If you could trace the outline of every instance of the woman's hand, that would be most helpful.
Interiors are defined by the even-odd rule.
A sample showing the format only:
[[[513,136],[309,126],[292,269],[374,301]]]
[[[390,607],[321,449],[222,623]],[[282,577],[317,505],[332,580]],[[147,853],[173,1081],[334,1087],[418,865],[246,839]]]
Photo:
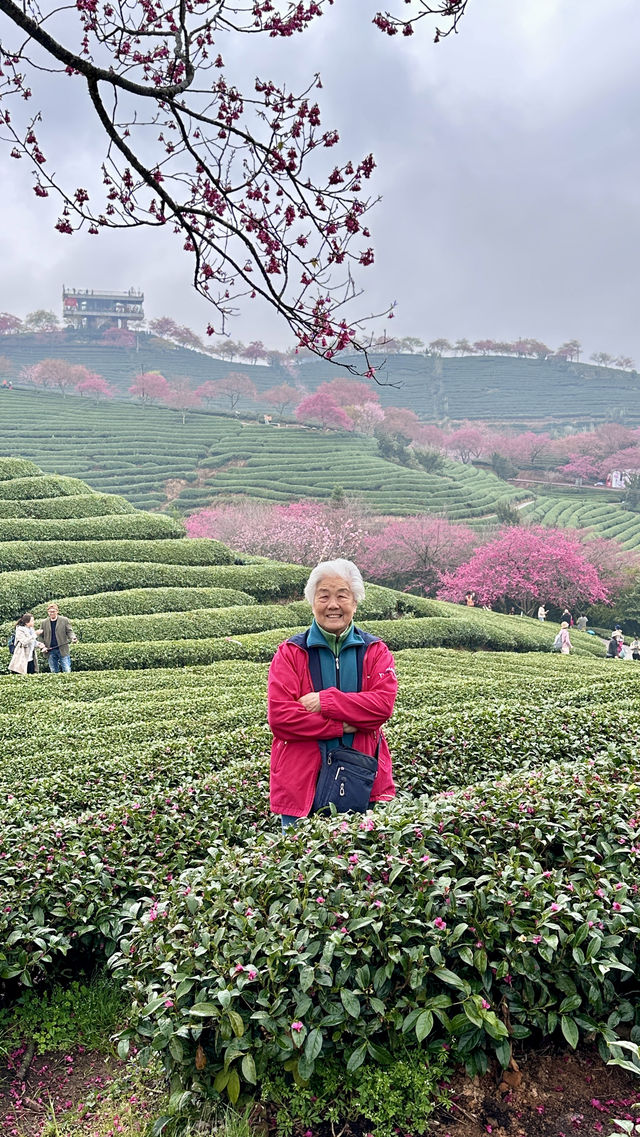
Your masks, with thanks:
[[[311,692],[300,697],[298,701],[306,710],[315,713],[320,713],[321,708],[320,703],[320,698],[318,692]]]

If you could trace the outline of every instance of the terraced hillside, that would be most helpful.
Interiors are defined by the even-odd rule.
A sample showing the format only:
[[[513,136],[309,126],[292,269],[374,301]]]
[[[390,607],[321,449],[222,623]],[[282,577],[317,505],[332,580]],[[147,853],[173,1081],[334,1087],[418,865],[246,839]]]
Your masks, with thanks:
[[[62,473],[82,478],[96,490],[124,495],[137,507],[158,508],[172,501],[187,513],[221,495],[245,494],[271,501],[290,501],[304,496],[327,498],[336,482],[349,492],[357,492],[376,509],[394,514],[431,510],[455,519],[479,518],[492,513],[497,502],[528,496],[527,492],[510,487],[489,473],[449,461],[443,473],[435,475],[398,466],[379,457],[375,441],[359,436],[294,427],[279,429],[203,412],[192,412],[184,425],[174,410],[121,403],[107,406],[77,398],[13,390],[1,393],[2,430],[0,434],[0,455],[24,454],[48,473]]]
[[[560,495],[544,494],[538,495],[535,501],[523,506],[521,514],[526,521],[561,528],[567,527],[592,530],[595,535],[616,540],[625,550],[636,551],[640,549],[640,516],[637,512],[625,510],[621,504],[611,501],[595,500],[591,497],[582,498],[578,492],[574,495]]]
[[[74,666],[80,670],[182,666],[235,658],[269,660],[277,643],[291,631],[307,625],[310,610],[301,597],[307,569],[238,557],[217,541],[186,539],[182,526],[167,516],[134,511],[120,498],[95,493],[77,479],[46,475],[28,460],[0,458],[0,616],[7,636],[16,617],[29,608],[41,618],[50,599],[57,599],[64,614],[73,619],[81,641],[74,651]],[[395,649],[446,644],[521,650],[548,650],[552,633],[533,622],[485,615],[371,586],[360,616]],[[586,638],[579,650],[589,653],[595,648]]]
[[[571,423],[610,420],[623,412],[627,422],[640,423],[640,378],[637,373],[597,367],[592,364],[495,356],[438,357],[404,354],[372,355],[382,385],[379,390],[381,404],[407,406],[428,421],[445,417],[519,423],[554,421]],[[139,333],[137,351],[65,336],[2,336],[2,354],[12,362],[14,375],[44,358],[59,357],[85,366],[108,379],[124,395],[140,371],[159,370],[170,380],[187,376],[197,385],[239,370],[248,373],[260,392],[292,378],[281,366],[254,365],[243,361],[228,362]],[[312,391],[323,381],[347,372],[338,365],[318,359],[301,357],[295,368],[297,380]]]

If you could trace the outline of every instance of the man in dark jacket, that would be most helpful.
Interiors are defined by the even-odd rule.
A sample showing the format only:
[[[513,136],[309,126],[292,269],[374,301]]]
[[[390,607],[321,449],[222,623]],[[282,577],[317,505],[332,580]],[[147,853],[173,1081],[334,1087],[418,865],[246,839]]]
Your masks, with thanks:
[[[70,645],[77,640],[68,617],[60,616],[57,604],[51,603],[48,607],[48,617],[42,621],[41,638],[48,656],[49,670],[57,675],[60,671],[67,673],[71,671]]]

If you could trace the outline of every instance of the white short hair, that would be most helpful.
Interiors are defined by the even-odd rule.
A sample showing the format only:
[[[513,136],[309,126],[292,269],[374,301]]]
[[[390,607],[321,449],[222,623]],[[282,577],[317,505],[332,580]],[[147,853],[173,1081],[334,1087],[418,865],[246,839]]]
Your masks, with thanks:
[[[318,585],[323,578],[330,575],[340,576],[348,583],[356,603],[357,604],[364,600],[365,594],[364,583],[360,571],[353,562],[343,558],[320,562],[311,572],[304,590],[304,597],[312,607]]]

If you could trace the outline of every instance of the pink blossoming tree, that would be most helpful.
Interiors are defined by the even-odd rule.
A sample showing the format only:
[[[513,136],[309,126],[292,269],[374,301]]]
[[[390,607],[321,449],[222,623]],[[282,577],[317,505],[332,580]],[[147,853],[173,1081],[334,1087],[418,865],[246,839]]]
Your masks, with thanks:
[[[541,602],[559,607],[585,605],[608,600],[611,590],[603,581],[598,569],[589,557],[589,545],[576,532],[535,526],[530,528],[506,527],[493,539],[477,548],[469,559],[453,572],[443,574],[439,598],[461,603],[466,592],[473,591],[481,604],[507,611],[513,606],[531,613]]]
[[[328,395],[318,391],[308,396],[300,402],[296,409],[296,418],[301,422],[307,422],[318,423],[325,429],[329,428],[340,429],[348,431],[353,429],[353,424],[347,413]]]
[[[363,575],[368,579],[398,589],[432,595],[442,573],[453,570],[468,558],[477,540],[477,535],[470,527],[427,515],[421,515],[391,521],[379,531],[367,537],[359,562]]]

